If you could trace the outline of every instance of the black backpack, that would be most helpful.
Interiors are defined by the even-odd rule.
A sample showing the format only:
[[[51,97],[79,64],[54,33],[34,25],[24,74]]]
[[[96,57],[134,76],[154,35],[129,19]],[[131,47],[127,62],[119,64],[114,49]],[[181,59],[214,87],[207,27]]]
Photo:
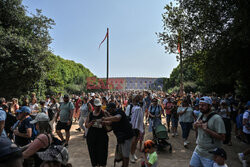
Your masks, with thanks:
[[[199,119],[200,121],[201,119],[203,123],[205,123],[209,121],[214,115],[216,115],[218,114],[214,112],[210,114],[209,114],[205,121],[202,120],[204,115],[204,114],[201,115]],[[214,144],[214,138],[211,137],[212,141],[211,143]]]
[[[209,121],[211,117],[212,118],[214,115],[218,114],[214,112],[210,114],[209,114],[205,121],[202,120],[204,116],[204,114],[201,115],[199,119],[200,121],[201,119],[203,123],[205,123]]]

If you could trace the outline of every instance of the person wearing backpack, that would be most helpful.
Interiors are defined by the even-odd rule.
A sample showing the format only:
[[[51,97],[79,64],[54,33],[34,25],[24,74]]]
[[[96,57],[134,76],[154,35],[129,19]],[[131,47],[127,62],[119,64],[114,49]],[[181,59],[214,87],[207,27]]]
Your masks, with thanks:
[[[224,123],[222,119],[219,115],[214,113],[211,109],[212,105],[212,99],[209,97],[205,96],[205,97],[200,98],[199,105],[200,110],[201,114],[200,114],[198,119],[197,120],[194,124],[194,128],[198,130],[198,134],[197,139],[196,141],[197,145],[192,155],[190,162],[190,167],[212,167],[214,162],[213,158],[213,154],[209,153],[209,151],[212,151],[217,148],[222,146],[222,143],[225,139],[225,134],[226,132]]]
[[[22,109],[16,111],[17,113],[17,119],[19,120],[17,126],[14,130],[13,132],[15,136],[15,144],[19,145],[17,146],[22,146],[26,145],[30,143],[32,139],[32,134],[34,138],[34,135],[32,133],[33,129],[33,125],[29,122],[33,120],[32,119],[30,116],[31,110],[29,107],[25,106],[24,106],[20,108]]]
[[[38,152],[43,152],[47,150],[51,145],[58,145],[63,144],[57,138],[53,137],[52,132],[51,125],[50,127],[49,120],[50,122],[48,115],[44,113],[39,113],[34,120],[30,121],[30,123],[34,125],[39,134],[37,136],[32,143],[31,143],[27,145],[22,148],[23,152],[23,158],[26,159],[27,159],[32,156],[34,158],[34,162],[33,163],[35,167],[40,167],[40,166],[43,161],[35,154]]]
[[[71,103],[68,95],[64,95],[64,102],[61,104],[59,112],[57,115],[56,120],[56,122],[58,118],[60,115],[60,118],[56,126],[56,132],[60,138],[64,143],[65,148],[68,144],[70,137],[70,131],[72,123],[72,119],[74,108],[74,106],[72,102]],[[64,129],[66,133],[66,140],[64,140],[64,138],[61,132],[62,129]]]
[[[149,113],[149,130],[147,131],[152,132],[153,130],[153,128],[155,128],[159,125],[161,124],[161,115],[163,114],[163,110],[162,107],[158,104],[158,100],[155,98],[152,99],[152,104],[150,106],[148,112],[149,110],[148,115]]]

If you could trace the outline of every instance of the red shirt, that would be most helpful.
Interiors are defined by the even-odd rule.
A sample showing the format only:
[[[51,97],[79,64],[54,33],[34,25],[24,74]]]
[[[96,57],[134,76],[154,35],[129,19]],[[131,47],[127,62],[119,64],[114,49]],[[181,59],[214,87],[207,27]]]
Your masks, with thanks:
[[[169,102],[167,102],[166,107],[166,114],[171,114],[171,108],[174,106],[173,103]]]

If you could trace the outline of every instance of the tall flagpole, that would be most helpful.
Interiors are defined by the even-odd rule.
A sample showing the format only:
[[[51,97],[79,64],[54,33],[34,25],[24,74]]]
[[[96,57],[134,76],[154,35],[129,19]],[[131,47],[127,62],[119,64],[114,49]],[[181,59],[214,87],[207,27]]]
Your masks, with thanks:
[[[107,75],[106,82],[107,80],[106,84],[107,82],[107,87],[109,90],[109,81],[108,83],[109,77],[109,28],[107,28]]]

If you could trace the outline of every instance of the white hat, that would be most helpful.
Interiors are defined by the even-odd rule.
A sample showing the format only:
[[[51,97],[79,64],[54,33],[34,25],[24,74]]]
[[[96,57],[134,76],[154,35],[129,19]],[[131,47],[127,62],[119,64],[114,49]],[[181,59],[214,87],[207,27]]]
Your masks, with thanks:
[[[91,93],[91,97],[95,96],[95,93]]]
[[[101,106],[102,105],[100,99],[96,98],[94,101],[94,105],[97,106]]]

